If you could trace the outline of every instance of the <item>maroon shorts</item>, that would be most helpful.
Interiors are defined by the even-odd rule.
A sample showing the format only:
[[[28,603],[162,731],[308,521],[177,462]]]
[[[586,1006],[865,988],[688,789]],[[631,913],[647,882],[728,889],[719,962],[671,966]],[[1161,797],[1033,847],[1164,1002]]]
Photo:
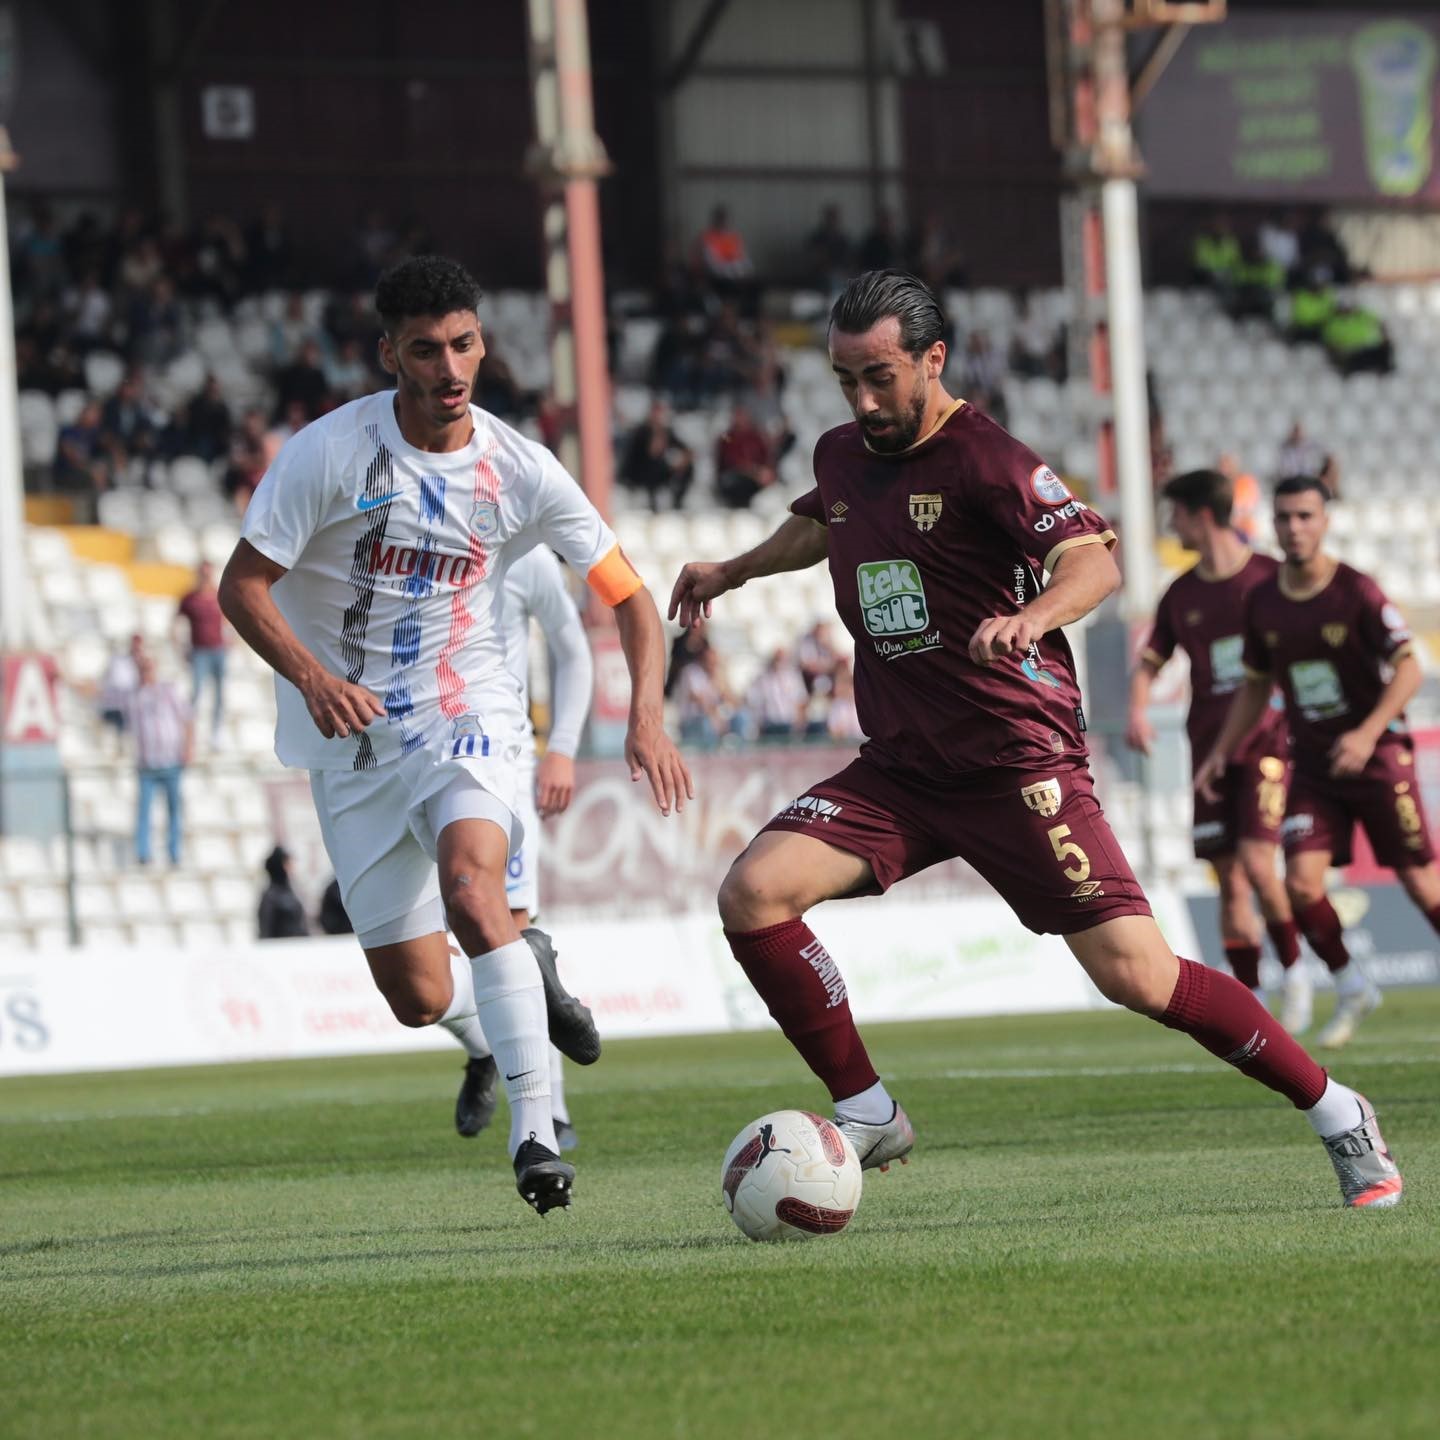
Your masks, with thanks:
[[[1355,823],[1363,825],[1378,864],[1395,870],[1428,864],[1434,857],[1410,751],[1396,747],[1376,752],[1364,776],[1340,779],[1316,776],[1297,770],[1292,780],[1283,832],[1286,855],[1307,852],[1329,852],[1335,865],[1344,866],[1352,859],[1352,837]]]
[[[1264,756],[1228,766],[1219,788],[1219,798],[1212,803],[1196,793],[1194,799],[1193,847],[1197,859],[1211,859],[1235,852],[1240,841],[1253,839],[1279,845],[1286,811],[1289,765],[1278,757]]]
[[[957,856],[975,868],[1008,904],[1026,927],[1038,933],[1071,934],[1124,915],[1150,915],[1150,907],[1093,794],[1092,778],[1083,763],[1060,768],[996,768],[965,787],[947,787],[881,767],[862,755],[839,773],[815,785],[762,828],[808,835],[869,861],[877,884],[864,893],[884,892],[898,880]]]

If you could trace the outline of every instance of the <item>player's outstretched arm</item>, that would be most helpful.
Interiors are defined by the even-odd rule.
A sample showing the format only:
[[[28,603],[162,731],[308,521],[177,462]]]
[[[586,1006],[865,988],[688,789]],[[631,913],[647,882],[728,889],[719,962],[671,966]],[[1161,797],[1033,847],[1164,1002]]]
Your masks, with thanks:
[[[694,796],[693,784],[685,763],[663,727],[663,685],[666,655],[663,631],[657,609],[647,590],[641,588],[613,607],[631,681],[631,703],[624,753],[634,782],[644,776],[649,780],[657,807],[663,815],[683,810],[685,801]]]
[[[982,622],[969,643],[970,658],[979,665],[990,666],[1008,657],[1025,654],[1031,645],[1048,633],[1089,613],[1120,585],[1119,569],[1106,546],[1098,543],[1073,546],[1062,553],[1043,592],[1018,613],[991,617]]]
[[[1220,733],[1211,751],[1194,774],[1194,789],[1205,799],[1213,803],[1220,798],[1216,786],[1223,776],[1232,755],[1244,739],[1259,723],[1269,704],[1273,681],[1267,676],[1260,676],[1250,673],[1235,694]]]
[[[712,601],[728,591],[741,588],[749,579],[808,568],[822,561],[828,553],[828,534],[824,526],[805,518],[790,515],[768,539],[744,554],[722,562],[690,562],[683,567],[673,587],[667,617],[688,628],[699,620],[710,618]]]
[[[373,692],[330,675],[299,640],[275,604],[270,588],[288,572],[243,539],[238,542],[217,587],[220,607],[234,629],[257,654],[301,692],[316,726],[326,738],[344,737],[362,730],[385,711]]]

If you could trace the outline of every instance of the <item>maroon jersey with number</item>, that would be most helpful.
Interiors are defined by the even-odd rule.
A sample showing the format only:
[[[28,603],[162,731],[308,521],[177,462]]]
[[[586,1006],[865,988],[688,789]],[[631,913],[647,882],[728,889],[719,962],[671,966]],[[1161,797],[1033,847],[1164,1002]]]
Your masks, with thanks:
[[[1321,778],[1329,775],[1329,751],[1337,737],[1357,727],[1373,709],[1387,682],[1382,669],[1411,650],[1411,633],[1402,615],[1389,601],[1372,578],[1340,562],[1329,580],[1318,590],[1304,595],[1287,594],[1281,572],[1257,586],[1250,596],[1243,658],[1247,671],[1275,679],[1284,695],[1296,766],[1303,772]],[[1403,716],[1392,724],[1365,773],[1389,774],[1379,752],[1397,744],[1408,747],[1409,739]]]
[[[1186,725],[1194,767],[1204,761],[1219,735],[1235,692],[1246,678],[1243,657],[1246,607],[1251,591],[1277,573],[1279,561],[1253,553],[1239,570],[1225,578],[1207,579],[1195,568],[1179,576],[1162,595],[1144,655],[1158,667],[1166,663],[1177,647],[1185,650],[1190,662],[1191,699]],[[1273,708],[1233,754],[1232,763],[1244,763],[1261,756],[1285,756],[1286,738],[1283,710]]]
[[[871,760],[934,780],[965,777],[996,765],[1054,764],[1058,756],[1084,756],[1084,721],[1070,648],[1060,630],[1044,637],[1025,655],[982,668],[970,659],[967,645],[983,619],[1016,613],[1041,591],[1041,576],[1070,545],[1114,541],[1104,520],[1074,496],[1039,457],[974,408],[959,401],[930,434],[899,455],[872,453],[855,423],[832,429],[818,441],[813,462],[818,486],[792,504],[794,513],[828,526],[828,561],[840,617],[855,641],[855,703]]]

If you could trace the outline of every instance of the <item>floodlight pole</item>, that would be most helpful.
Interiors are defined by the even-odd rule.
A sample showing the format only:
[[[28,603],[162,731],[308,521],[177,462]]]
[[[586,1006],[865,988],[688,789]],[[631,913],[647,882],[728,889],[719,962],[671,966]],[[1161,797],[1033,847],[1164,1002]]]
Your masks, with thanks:
[[[609,376],[606,355],[604,290],[597,180],[611,169],[606,151],[594,128],[586,0],[528,0],[527,8],[536,135],[526,165],[542,187],[546,283],[552,314],[551,350],[554,398],[561,410],[560,458],[602,513],[608,515],[613,479]]]
[[[0,125],[0,652],[15,652],[25,649],[30,637],[30,618],[26,607],[27,586],[23,538],[24,515],[23,473],[18,414],[18,381],[14,343],[14,322],[4,178],[19,162],[11,146],[7,129]]]

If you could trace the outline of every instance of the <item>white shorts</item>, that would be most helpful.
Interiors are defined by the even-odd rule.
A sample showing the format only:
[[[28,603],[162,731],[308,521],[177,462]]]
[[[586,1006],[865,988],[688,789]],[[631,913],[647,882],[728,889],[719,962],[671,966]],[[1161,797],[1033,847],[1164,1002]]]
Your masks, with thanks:
[[[363,947],[391,944],[446,929],[436,861],[438,835],[448,824],[461,819],[489,819],[506,831],[512,855],[526,838],[516,802],[523,749],[518,741],[483,735],[479,744],[469,746],[446,735],[440,742],[369,771],[311,770],[311,787],[324,843],[339,883],[344,907]]]
[[[516,800],[516,813],[523,826],[523,839],[521,845],[512,848],[507,871],[506,892],[509,906],[512,910],[525,909],[533,917],[537,914],[539,902],[539,864],[541,852],[541,825],[536,807],[535,784],[536,757],[533,748],[529,748],[519,767]]]

